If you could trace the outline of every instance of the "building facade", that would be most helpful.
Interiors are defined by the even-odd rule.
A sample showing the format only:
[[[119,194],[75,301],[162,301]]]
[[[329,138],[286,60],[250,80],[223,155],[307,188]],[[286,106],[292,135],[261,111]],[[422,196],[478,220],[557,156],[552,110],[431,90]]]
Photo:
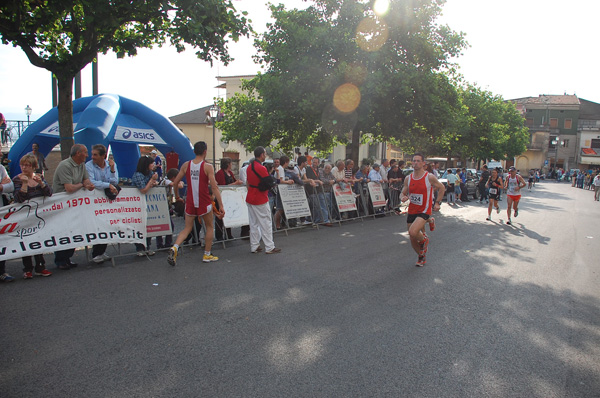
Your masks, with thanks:
[[[515,167],[520,170],[538,169],[547,170],[557,167],[567,169],[577,167],[578,159],[578,126],[580,107],[580,102],[576,95],[568,95],[540,95],[536,97],[525,97],[511,100],[522,113],[526,125],[529,129],[531,139],[526,152],[515,158]]]
[[[579,143],[577,157],[578,168],[585,170],[600,168],[600,104],[589,101],[584,99],[580,99],[580,112],[578,124]]]

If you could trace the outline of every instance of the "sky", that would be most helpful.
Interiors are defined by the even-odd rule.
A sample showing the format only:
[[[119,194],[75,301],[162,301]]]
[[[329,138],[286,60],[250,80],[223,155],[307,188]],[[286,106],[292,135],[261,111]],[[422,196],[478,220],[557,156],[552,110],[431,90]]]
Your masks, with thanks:
[[[595,75],[600,59],[600,54],[594,46],[594,41],[597,36],[597,17],[600,13],[600,0],[572,0],[567,2],[556,0],[447,0],[439,22],[450,26],[454,31],[463,31],[470,46],[455,61],[467,81],[508,99],[549,94],[575,94],[581,98],[600,103],[600,80]],[[140,49],[137,56],[118,60],[113,53],[99,56],[99,93],[115,93],[141,103],[168,117],[210,105],[215,97],[225,96],[225,90],[215,88],[219,84],[216,77],[253,74],[261,69],[251,61],[255,52],[252,39],[242,39],[237,43],[231,43],[228,48],[235,61],[226,66],[215,61],[213,66],[196,58],[193,51],[189,50],[179,54],[171,47]],[[32,66],[21,49],[0,44],[0,110],[8,120],[26,120],[25,108],[29,105],[32,109],[31,121],[35,120],[51,109],[51,76],[49,71]],[[233,0],[237,10],[247,10],[256,31],[263,31],[270,15],[264,0]],[[92,96],[91,66],[82,71],[82,96]],[[289,8],[304,8],[308,4],[300,0],[279,0]]]

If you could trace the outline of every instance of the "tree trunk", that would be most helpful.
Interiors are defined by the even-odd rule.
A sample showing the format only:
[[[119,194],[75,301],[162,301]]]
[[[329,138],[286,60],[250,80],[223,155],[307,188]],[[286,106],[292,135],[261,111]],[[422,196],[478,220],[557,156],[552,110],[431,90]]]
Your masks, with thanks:
[[[73,136],[73,104],[72,100],[73,88],[73,82],[74,76],[64,75],[57,75],[58,87],[58,113],[59,131],[61,150],[61,157],[63,160],[69,157],[71,149],[74,143]]]
[[[360,140],[360,131],[358,127],[355,127],[352,132],[352,137],[351,150],[350,159],[354,160],[355,168],[357,167],[360,168],[359,156]]]

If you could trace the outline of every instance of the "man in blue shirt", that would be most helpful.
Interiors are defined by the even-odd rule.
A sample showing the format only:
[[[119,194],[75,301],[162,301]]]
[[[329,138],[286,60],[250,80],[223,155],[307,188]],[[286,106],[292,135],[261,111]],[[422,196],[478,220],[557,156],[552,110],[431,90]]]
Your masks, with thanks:
[[[86,168],[90,179],[96,188],[104,191],[109,199],[114,200],[121,189],[118,184],[119,178],[115,163],[112,157],[106,162],[106,148],[100,144],[92,146],[92,160],[86,162]],[[111,258],[105,253],[108,244],[99,244],[92,247],[92,260],[98,264]]]
[[[156,150],[152,150],[151,153],[151,157],[153,158],[155,165],[156,163],[155,171],[158,175],[158,180],[162,179],[162,160],[160,156],[158,156],[158,152]]]

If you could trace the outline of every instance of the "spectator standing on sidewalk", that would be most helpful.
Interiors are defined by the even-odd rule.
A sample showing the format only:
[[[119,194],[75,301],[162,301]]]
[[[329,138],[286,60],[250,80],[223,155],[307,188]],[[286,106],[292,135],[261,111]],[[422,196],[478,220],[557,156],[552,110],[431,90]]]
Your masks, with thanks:
[[[153,170],[157,173],[159,181],[162,179],[163,172],[162,171],[162,160],[160,156],[158,155],[158,151],[156,150],[152,150],[151,152],[151,156],[155,164],[155,169]]]
[[[7,142],[7,135],[6,130],[7,126],[5,117],[1,112],[0,115],[0,145],[5,145]]]
[[[5,194],[12,193],[14,189],[14,185],[7,172],[4,166],[0,165],[0,193],[4,197]],[[14,277],[6,273],[5,264],[5,260],[0,260],[0,282],[10,282],[14,281]]]
[[[39,146],[37,143],[33,143],[32,146],[32,151],[27,154],[32,154],[36,157],[37,161],[37,167],[35,171],[34,172],[38,174],[43,174],[45,170],[47,172],[48,168],[45,162],[45,158],[43,154],[39,152]]]
[[[480,193],[480,198],[479,203],[482,203],[485,198],[487,204],[489,202],[488,197],[488,192],[486,186],[487,183],[490,177],[490,172],[488,171],[488,167],[486,163],[482,167],[482,173],[479,182],[478,186]]]
[[[598,174],[594,177],[593,183],[595,191],[594,195],[595,201],[600,201],[600,173],[596,173]]]
[[[306,167],[304,176],[306,180],[310,180],[310,185],[312,186],[305,185],[307,192],[312,213],[312,219],[315,224],[323,223],[327,226],[332,226],[329,218],[329,214],[327,204],[323,187],[324,183],[319,178],[319,157],[313,157],[311,164],[311,166]]]
[[[83,188],[91,191],[95,188],[89,177],[85,164],[88,154],[87,148],[81,144],[74,144],[71,149],[70,153],[70,157],[60,162],[55,171],[53,179],[53,185],[52,189],[55,194],[65,192],[69,194],[73,194]],[[77,266],[77,263],[72,262],[71,259],[76,249],[67,249],[61,250],[55,252],[55,263],[58,268],[64,270],[68,270]]]
[[[15,202],[22,203],[34,198],[41,197],[48,197],[52,196],[52,191],[50,187],[46,182],[41,174],[33,173],[37,166],[37,160],[35,156],[31,154],[27,154],[21,158],[20,163],[22,173],[14,177],[13,180],[15,190],[14,195]],[[45,262],[43,254],[37,254],[33,256],[26,256],[22,258],[24,275],[24,279],[32,279],[33,275],[47,277],[53,274],[46,269]],[[33,262],[35,259],[35,271]]]
[[[118,185],[119,177],[118,172],[114,161],[111,157],[107,162],[107,151],[105,146],[101,144],[97,144],[92,147],[92,159],[86,163],[86,168],[89,176],[96,189],[103,191],[110,200],[114,200],[122,188]],[[97,244],[92,246],[92,261],[98,264],[111,259],[105,253],[108,244]]]
[[[273,240],[272,221],[272,213],[269,207],[268,194],[268,190],[262,191],[258,188],[261,178],[268,177],[269,175],[266,168],[262,164],[266,158],[266,152],[264,148],[260,146],[254,150],[254,161],[250,163],[247,172],[247,177],[248,192],[246,198],[246,203],[248,208],[250,232],[250,237],[251,253],[257,253],[261,251],[260,241],[262,240],[265,246],[265,250],[267,254],[273,254],[278,253],[282,250],[275,247]]]
[[[140,193],[145,195],[150,189],[158,185],[158,174],[154,172],[156,165],[151,157],[147,155],[142,155],[138,161],[136,171],[132,177],[132,185],[139,189]],[[135,243],[136,250],[138,258],[145,255],[152,256],[156,253],[151,250],[151,237],[146,237],[146,245]]]

